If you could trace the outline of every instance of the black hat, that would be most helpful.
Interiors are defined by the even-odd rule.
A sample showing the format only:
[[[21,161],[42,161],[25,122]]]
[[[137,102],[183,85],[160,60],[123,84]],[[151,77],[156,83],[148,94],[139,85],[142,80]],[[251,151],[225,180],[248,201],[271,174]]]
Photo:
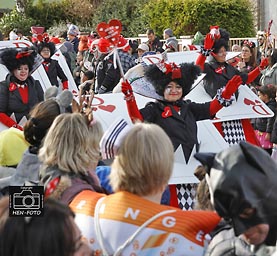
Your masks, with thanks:
[[[1,64],[5,65],[10,72],[11,72],[18,68],[22,65],[28,65],[30,72],[32,69],[34,64],[35,58],[37,54],[33,48],[8,48],[4,50],[3,50],[0,55],[0,60]]]
[[[223,47],[227,50],[228,50],[229,46],[229,44],[228,44],[230,36],[228,31],[224,30],[226,29],[219,28],[220,36],[220,38],[215,40],[214,46],[213,47],[213,51],[214,53],[218,53],[218,52],[222,46]]]
[[[267,152],[261,148],[250,144],[246,142],[245,141],[226,149],[219,153],[215,154],[214,159],[211,161],[211,154],[203,153],[199,153],[195,154],[195,158],[202,162],[202,164],[208,167],[208,182],[211,194],[211,200],[214,207],[219,215],[227,219],[231,219],[233,224],[236,235],[240,235],[253,226],[264,223],[269,224],[270,230],[265,242],[267,245],[276,244],[277,232],[277,165]],[[240,215],[245,208],[255,208],[255,213],[247,218],[241,218]]]
[[[145,76],[148,81],[152,83],[156,91],[160,96],[164,96],[164,91],[167,85],[172,81],[176,82],[182,87],[183,91],[183,97],[188,94],[195,80],[200,73],[200,68],[192,63],[183,63],[179,66],[174,63],[167,64],[162,62],[163,63],[153,64],[147,67],[145,71]]]
[[[43,42],[39,42],[37,45],[38,53],[42,53],[41,52],[43,48],[48,48],[50,51],[50,56],[51,56],[55,53],[56,49],[56,47],[54,43],[53,42],[49,42],[41,41]]]

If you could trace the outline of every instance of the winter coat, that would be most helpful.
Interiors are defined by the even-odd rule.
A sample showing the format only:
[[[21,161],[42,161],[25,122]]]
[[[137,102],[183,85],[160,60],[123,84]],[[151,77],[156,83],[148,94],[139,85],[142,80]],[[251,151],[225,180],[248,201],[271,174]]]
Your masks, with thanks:
[[[10,181],[10,185],[13,186],[22,186],[27,183],[25,183],[25,182],[33,184],[38,184],[39,182],[39,167],[40,169],[41,162],[38,158],[37,154],[35,154],[30,152],[30,148],[28,148],[23,155],[21,162],[17,166],[15,174],[12,177]]]
[[[153,42],[148,41],[145,43],[149,46],[149,50],[152,51],[156,52],[160,52],[160,53],[164,51],[163,48],[163,43],[158,39],[160,38],[156,37],[155,38]]]
[[[106,56],[102,56],[102,58],[98,63],[96,70],[96,72],[97,90],[99,94],[110,92],[112,92],[113,88],[116,86],[120,79],[120,72],[118,66],[115,70],[113,63],[113,56],[111,56],[107,59],[103,58]]]
[[[205,256],[223,256],[221,255],[228,256],[250,256],[255,254],[250,251],[250,245],[245,242],[242,238],[235,236],[234,231],[234,230],[230,224],[228,224],[224,221],[223,220],[213,232],[212,237],[212,239],[205,253]]]
[[[256,118],[254,124],[254,129],[259,131],[261,132],[272,133],[273,129],[273,126],[275,121],[276,107],[277,105],[275,100],[270,100],[266,105],[274,112],[274,116],[273,117],[263,118]]]
[[[38,103],[44,100],[44,93],[42,88],[40,82],[32,77],[31,76],[27,78],[26,83],[28,87],[28,104],[23,103],[20,93],[17,87],[13,92],[9,90],[12,75],[8,74],[5,81],[0,82],[0,112],[7,114],[9,117],[14,112],[17,124],[25,115],[27,117],[31,109]]]
[[[275,63],[271,68],[269,67],[266,69],[261,71],[262,75],[259,82],[261,86],[270,84],[277,85],[277,63]]]
[[[61,170],[56,166],[50,166],[46,168],[44,166],[40,172],[40,183],[46,187],[52,181],[56,178],[60,179],[58,184],[54,189],[50,196],[56,199],[61,201],[66,204],[69,204],[74,198],[79,193],[84,190],[89,190],[98,192],[105,193],[104,189],[101,188],[98,182],[93,179],[89,174],[85,175],[81,174],[82,173],[77,174],[70,172],[66,172]]]

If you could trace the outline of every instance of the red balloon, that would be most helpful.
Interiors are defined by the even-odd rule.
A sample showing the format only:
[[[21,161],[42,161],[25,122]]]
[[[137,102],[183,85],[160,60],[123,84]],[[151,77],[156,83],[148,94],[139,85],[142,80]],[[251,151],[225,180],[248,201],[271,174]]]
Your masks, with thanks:
[[[110,51],[110,47],[111,45],[110,41],[104,38],[100,38],[98,43],[99,51],[103,53],[106,53]]]

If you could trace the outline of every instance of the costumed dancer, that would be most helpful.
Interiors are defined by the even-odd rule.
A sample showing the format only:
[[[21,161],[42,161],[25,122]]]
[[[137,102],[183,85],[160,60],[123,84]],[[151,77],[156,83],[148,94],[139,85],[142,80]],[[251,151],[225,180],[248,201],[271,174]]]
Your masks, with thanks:
[[[229,33],[225,30],[221,29],[217,26],[213,26],[205,38],[204,45],[201,49],[201,51],[195,63],[200,66],[202,70],[206,75],[203,82],[205,90],[212,98],[216,95],[218,91],[225,87],[229,80],[233,78],[236,75],[240,75],[243,84],[250,84],[268,64],[267,58],[262,59],[260,65],[248,73],[242,73],[240,72],[226,61],[228,47]],[[230,145],[238,143],[240,141],[245,140],[255,145],[260,145],[256,139],[254,131],[249,119],[242,119],[240,120],[233,120],[215,123],[215,126],[224,138]],[[208,56],[209,56],[208,62],[204,62]]]
[[[34,80],[31,74],[35,60],[36,52],[32,49],[29,48],[23,49],[10,48],[3,51],[0,57],[2,64],[6,66],[9,71],[9,73],[4,81],[0,82],[0,122],[9,127],[15,127],[22,130],[22,127],[18,124],[23,117],[28,117],[29,112],[34,105],[43,100],[44,95],[43,90],[39,81],[38,80]],[[14,119],[9,116],[14,115]]]
[[[185,161],[188,162],[191,156],[193,149],[198,146],[197,135],[197,126],[196,122],[201,120],[213,118],[218,111],[224,106],[229,106],[232,102],[231,96],[238,88],[242,81],[240,76],[235,76],[227,85],[223,90],[219,91],[217,95],[211,102],[203,103],[196,103],[183,99],[190,91],[194,81],[200,73],[199,67],[192,64],[185,63],[178,66],[174,63],[169,64],[162,62],[148,66],[145,72],[145,76],[153,85],[156,91],[163,99],[148,103],[144,108],[138,109],[134,95],[131,86],[127,80],[122,83],[122,91],[125,95],[129,115],[133,122],[137,120],[155,123],[162,127],[172,141],[175,152],[180,145],[184,154]],[[171,186],[171,205],[178,206],[177,194],[175,186]]]
[[[51,56],[53,56],[56,50],[55,44],[54,43],[49,41],[49,38],[47,34],[43,34],[41,40],[37,43],[38,53],[44,58],[44,62],[42,64],[50,81],[51,85],[59,87],[59,85],[57,77],[61,80],[63,90],[68,89],[68,79],[64,72],[63,71],[57,60],[52,59]]]

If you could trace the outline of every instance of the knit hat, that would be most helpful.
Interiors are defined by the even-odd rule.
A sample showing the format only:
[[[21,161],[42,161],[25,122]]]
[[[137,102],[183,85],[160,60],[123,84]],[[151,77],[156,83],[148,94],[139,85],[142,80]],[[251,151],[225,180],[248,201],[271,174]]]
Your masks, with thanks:
[[[151,65],[146,67],[145,74],[146,79],[151,82],[154,87],[156,91],[160,96],[164,96],[164,91],[166,87],[171,81],[175,81],[177,83],[182,87],[183,91],[183,97],[188,94],[195,80],[200,73],[200,68],[192,63],[183,63],[178,66],[174,63],[166,63],[162,62],[160,63]]]
[[[28,65],[30,72],[32,69],[35,61],[35,57],[37,54],[33,48],[8,48],[4,50],[3,51],[0,56],[0,63],[6,66],[9,71],[12,72],[16,69],[20,67],[22,65]]]
[[[123,139],[129,131],[130,127],[127,122],[123,119],[122,118],[118,118],[113,122],[103,135],[100,142],[100,146],[101,154],[103,159],[110,159],[114,158],[117,153]]]
[[[211,195],[211,201],[215,209],[220,216],[227,219],[231,219],[233,223],[235,233],[237,236],[241,234],[251,227],[263,223],[268,223],[270,227],[269,233],[265,242],[269,245],[275,245],[277,237],[277,196],[276,192],[277,186],[277,180],[276,176],[277,170],[277,165],[267,152],[261,148],[250,144],[246,142],[242,142],[216,154],[206,153],[196,153],[195,158],[199,160],[202,164],[208,167],[208,174],[207,179]],[[239,217],[245,208],[254,208],[255,212],[247,218]]]
[[[29,145],[27,141],[26,141],[24,137],[23,132],[15,128],[11,127],[11,128],[4,130],[0,132],[0,165],[3,166],[16,166],[21,160],[24,152],[25,152]]]
[[[72,24],[70,25],[69,25],[68,29],[67,34],[75,36],[78,36],[80,33],[79,29],[76,25]]]
[[[139,45],[137,49],[140,49],[144,51],[149,51],[149,48],[147,44],[143,43]]]
[[[169,37],[173,37],[173,33],[172,29],[168,28],[164,30],[164,33],[168,35]]]

